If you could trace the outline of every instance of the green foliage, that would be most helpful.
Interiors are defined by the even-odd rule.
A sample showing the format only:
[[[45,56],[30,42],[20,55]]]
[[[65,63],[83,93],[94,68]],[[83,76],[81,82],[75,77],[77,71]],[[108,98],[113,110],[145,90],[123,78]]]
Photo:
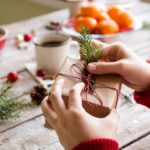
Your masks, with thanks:
[[[93,62],[97,62],[99,60],[100,56],[100,50],[101,52],[100,48],[98,48],[92,45],[91,40],[92,42],[92,38],[88,29],[86,28],[82,28],[82,30],[80,34],[81,34],[79,42],[80,50],[80,54],[83,59],[86,60],[87,63]]]
[[[143,22],[143,26],[142,29],[146,30],[150,30],[150,22]]]
[[[10,90],[12,86],[12,84],[8,82],[4,83],[1,83],[0,86],[0,120],[4,120],[9,119],[9,118],[18,116],[19,110],[30,107],[32,107],[35,105],[32,102],[24,103],[21,101],[19,101],[19,98],[21,97],[16,97],[14,93]]]

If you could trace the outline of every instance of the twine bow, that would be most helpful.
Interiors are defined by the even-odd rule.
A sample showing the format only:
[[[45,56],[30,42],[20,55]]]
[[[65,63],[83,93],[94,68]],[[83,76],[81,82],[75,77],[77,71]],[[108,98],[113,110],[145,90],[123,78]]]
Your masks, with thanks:
[[[71,68],[71,72],[72,71],[78,75],[76,76],[70,75],[62,73],[57,74],[60,75],[70,78],[72,78],[77,79],[85,83],[85,85],[83,89],[82,90],[81,94],[84,93],[86,94],[86,100],[88,103],[87,99],[88,101],[88,94],[91,94],[96,97],[100,104],[100,106],[103,106],[103,102],[101,98],[97,92],[96,93],[96,88],[106,88],[116,91],[117,95],[117,100],[118,98],[119,93],[118,90],[116,88],[108,86],[102,83],[96,83],[95,76],[87,71],[86,69],[85,71],[85,66],[83,64],[75,63],[77,64],[72,64]]]

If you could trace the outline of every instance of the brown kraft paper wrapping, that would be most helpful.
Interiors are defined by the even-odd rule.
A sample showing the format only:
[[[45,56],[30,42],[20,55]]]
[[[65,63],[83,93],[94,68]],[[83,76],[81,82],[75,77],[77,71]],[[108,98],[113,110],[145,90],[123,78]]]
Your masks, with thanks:
[[[103,117],[107,116],[112,108],[116,108],[117,102],[121,87],[121,76],[114,74],[105,75],[107,74],[104,75],[96,75],[95,79],[95,83],[97,88],[95,90],[98,95],[101,99],[103,103],[103,106],[101,106],[100,101],[92,94],[87,94],[87,98],[86,95],[86,93],[82,93],[81,95],[82,99],[82,104],[85,110],[90,114],[96,117]],[[64,101],[67,107],[68,101],[68,97],[70,89],[77,83],[82,81],[78,79],[71,77],[81,77],[81,74],[78,73],[73,70],[72,67],[73,64],[80,64],[80,66],[83,66],[83,61],[78,59],[74,59],[67,57],[56,79],[57,81],[59,78],[63,78],[64,80],[64,84],[62,90],[63,90],[62,93]],[[107,88],[104,88],[100,86],[103,85],[107,86]],[[117,89],[116,90],[113,90],[109,88]]]

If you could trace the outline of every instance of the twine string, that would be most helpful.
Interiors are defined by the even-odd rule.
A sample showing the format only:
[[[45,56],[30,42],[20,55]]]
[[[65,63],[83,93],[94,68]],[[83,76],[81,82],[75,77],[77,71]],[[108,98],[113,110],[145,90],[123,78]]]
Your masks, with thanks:
[[[81,92],[82,93],[80,94],[85,93],[86,97],[86,101],[88,101],[88,94],[92,94],[99,102],[101,107],[102,105],[103,107],[103,101],[99,95],[96,91],[96,88],[106,88],[116,91],[117,95],[117,99],[118,99],[119,93],[119,91],[115,88],[107,85],[103,83],[96,83],[96,82],[94,77],[95,76],[90,73],[85,71],[83,65],[82,65],[78,63],[74,64],[72,64],[71,67],[71,71],[72,71],[78,75],[79,76],[69,75],[64,73],[60,73],[57,75],[61,75],[66,77],[71,78],[77,79],[85,83],[85,85]]]

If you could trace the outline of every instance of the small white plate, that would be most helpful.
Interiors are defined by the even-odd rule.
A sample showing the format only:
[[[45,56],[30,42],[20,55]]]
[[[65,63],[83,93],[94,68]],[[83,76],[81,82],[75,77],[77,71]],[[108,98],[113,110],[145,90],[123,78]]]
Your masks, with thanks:
[[[105,38],[111,38],[122,34],[125,33],[141,29],[142,27],[142,22],[138,17],[134,17],[134,21],[133,30],[130,30],[125,32],[121,32],[114,34],[104,34],[106,35],[102,34],[92,34],[92,38],[96,39]],[[79,38],[77,37],[80,37],[80,34],[79,33],[75,31],[73,27],[66,27],[66,23],[69,21],[66,21],[63,26],[62,29],[63,32],[71,36]]]

